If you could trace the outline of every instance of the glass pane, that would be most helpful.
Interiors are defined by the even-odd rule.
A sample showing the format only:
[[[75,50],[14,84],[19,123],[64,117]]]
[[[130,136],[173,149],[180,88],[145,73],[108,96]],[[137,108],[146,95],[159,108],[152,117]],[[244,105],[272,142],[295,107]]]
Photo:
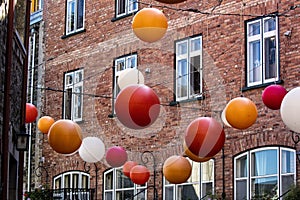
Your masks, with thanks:
[[[112,196],[112,192],[105,192],[105,200],[113,200]]]
[[[259,176],[276,174],[278,173],[277,168],[277,150],[273,149],[274,150],[267,150],[255,152],[251,154],[252,168],[252,176]]]
[[[121,60],[117,60],[116,63],[116,70],[117,72],[121,71],[125,69],[125,60],[123,59],[119,59]]]
[[[137,10],[137,1],[135,0],[128,0],[128,13],[132,12],[136,10]]]
[[[130,56],[132,57],[128,57],[127,60],[127,64],[126,68],[136,68],[136,57],[134,56]]]
[[[72,101],[72,89],[67,89],[65,93],[64,106],[65,107],[64,111],[65,119],[71,119],[71,113],[72,103],[71,105]]]
[[[79,187],[79,183],[78,178],[79,178],[79,174],[73,174],[72,179],[72,188],[78,188]]]
[[[199,56],[191,57],[190,62],[190,87],[191,85],[190,95],[199,94],[200,94],[200,61],[200,54]]]
[[[146,190],[137,190],[137,193],[140,193],[136,196],[136,200],[145,200],[146,198]]]
[[[248,35],[251,36],[257,35],[260,34],[260,22],[259,21],[255,23],[249,25],[249,31]]]
[[[116,194],[116,200],[131,200],[133,196],[134,195],[133,190],[128,190],[124,191],[117,191]]]
[[[71,187],[70,184],[70,175],[68,174],[69,175],[65,175],[64,178],[64,188],[70,188]]]
[[[87,189],[88,189],[88,184],[89,186],[88,182],[89,178],[88,180],[88,176],[84,175],[82,175],[82,186],[80,187]]]
[[[177,49],[178,47],[177,52],[177,56],[178,56],[182,55],[187,54],[187,42],[183,42],[185,43],[178,44]]]
[[[192,171],[191,175],[187,181],[187,182],[191,183],[195,182],[199,182],[200,180],[200,163],[198,162],[194,162],[190,160],[189,160],[192,166]]]
[[[278,186],[278,182],[277,177],[269,177],[267,178],[262,178],[252,179],[252,197],[255,199],[272,199],[276,197],[277,197]]]
[[[69,74],[67,74],[65,80],[65,85],[68,86],[73,84],[73,73]]]
[[[175,199],[173,198],[174,192],[174,188],[172,187],[165,187],[165,200],[171,200]]]
[[[195,185],[189,184],[187,185],[178,185],[178,194],[177,192],[178,197],[177,200],[188,200],[186,199],[193,200],[199,200],[199,195],[200,197],[199,190],[199,184],[193,184]]]
[[[283,194],[289,190],[291,186],[293,186],[295,184],[294,175],[289,175],[287,176],[282,176],[282,194]]]
[[[261,60],[260,45],[260,41],[258,40],[259,41],[250,42],[249,51],[249,82],[254,82],[261,81]]]
[[[202,171],[201,178],[202,176],[202,181],[206,182],[209,181],[213,181],[213,169],[214,171],[213,165],[213,161],[210,160],[210,161],[205,162],[201,164],[202,168],[201,173]]]
[[[282,174],[290,173],[294,173],[295,171],[294,167],[295,163],[295,153],[291,151],[282,150]]]
[[[191,40],[191,45],[190,43],[191,47],[189,48],[191,48],[191,52],[200,50],[201,48],[201,42],[200,38],[195,39]]]
[[[117,0],[117,15],[125,13],[125,0]]]
[[[188,87],[187,82],[188,78],[187,80],[188,73],[187,68],[187,60],[185,59],[183,59],[178,61],[177,74],[178,75],[177,80],[177,93],[178,97],[186,97],[187,95],[187,91]]]
[[[75,83],[78,83],[83,81],[83,74],[81,70],[76,72],[75,73]]]
[[[203,183],[202,186],[202,199],[204,197],[208,197],[209,194],[210,196],[213,192],[212,188],[213,188],[211,181],[210,183]]]
[[[248,170],[247,167],[247,157],[246,155],[236,160],[236,178],[247,177]]]
[[[55,185],[54,189],[61,189],[61,178],[59,178],[55,180]]]
[[[113,189],[113,171],[110,172],[106,174],[105,175],[105,190]]]
[[[276,42],[275,35],[274,37],[266,38],[265,41],[265,79],[275,78],[277,76],[276,63]]]
[[[271,31],[276,30],[276,18],[270,18],[264,21],[264,32],[268,32]]]
[[[133,182],[126,176],[125,176],[121,170],[116,170],[116,182],[117,180],[116,185],[116,187],[117,189],[122,188],[133,188],[134,186]]]
[[[84,0],[78,0],[77,9],[77,29],[83,28],[84,11]]]
[[[237,180],[236,183],[236,199],[239,200],[248,199],[246,198],[247,194],[247,184],[246,180]]]
[[[69,2],[68,3],[68,28],[67,32],[69,32],[74,31],[75,24],[74,26],[75,20],[75,1],[71,1]]]
[[[81,112],[82,108],[82,87],[80,86],[81,87],[76,87],[75,89],[75,93],[74,97],[75,95],[74,108],[74,119],[78,119],[82,117],[81,114],[82,116]]]

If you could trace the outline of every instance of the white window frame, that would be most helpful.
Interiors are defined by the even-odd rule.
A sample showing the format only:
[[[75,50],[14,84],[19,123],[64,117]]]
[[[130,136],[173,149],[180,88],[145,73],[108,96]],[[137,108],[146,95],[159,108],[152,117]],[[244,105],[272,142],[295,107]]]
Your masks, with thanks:
[[[266,83],[274,82],[279,80],[279,45],[278,24],[278,17],[265,17],[267,18],[262,18],[257,20],[251,21],[246,23],[247,29],[247,45],[246,49],[247,57],[247,86],[249,87]],[[266,74],[265,70],[266,68],[266,64],[265,39],[269,38],[273,38],[271,37],[275,37],[275,47],[276,45],[275,54],[275,77],[273,78],[266,78]],[[254,67],[251,67],[251,51],[250,44],[256,41],[260,42],[260,50],[259,54],[260,58],[260,62],[257,63],[257,69],[256,69],[260,74],[257,81],[250,82],[252,81],[251,77],[252,71],[255,71]],[[265,31],[265,22],[272,19],[275,19],[275,30],[267,31]],[[255,35],[251,35],[250,28],[251,24],[252,25],[256,23],[259,23],[260,33]]]
[[[64,110],[63,114],[64,119],[69,119],[68,115],[66,117],[67,112],[66,107],[69,106],[71,107],[70,113],[70,119],[74,121],[76,122],[81,121],[82,121],[83,117],[83,85],[84,73],[83,69],[81,69],[74,71],[66,73],[65,72],[64,79],[64,104],[63,108]],[[68,97],[68,91],[72,92],[71,93],[71,103],[70,101],[71,106],[67,103]],[[68,82],[68,77],[72,77],[72,82]]]
[[[116,193],[120,191],[124,191],[133,190],[133,194],[136,194],[141,191],[144,190],[143,200],[147,200],[147,184],[143,185],[139,185],[132,183],[133,185],[133,187],[125,188],[117,188],[117,183],[116,185],[117,179],[117,171],[122,171],[122,168],[112,168],[110,169],[109,169],[103,173],[103,200],[106,200],[106,198],[105,194],[108,193],[112,193],[112,200],[117,200]],[[113,184],[111,189],[106,189],[106,175],[112,172],[113,174],[113,178],[112,182]],[[135,196],[134,199],[135,200],[139,200],[141,195],[140,193],[139,195]],[[124,178],[128,178],[129,181],[131,181],[129,178],[124,175]],[[120,200],[119,198],[118,200]]]
[[[246,198],[250,200],[252,195],[251,192],[252,191],[251,180],[254,178],[262,178],[266,177],[277,176],[278,185],[279,189],[277,189],[277,197],[281,196],[283,194],[282,187],[283,187],[282,180],[283,176],[292,175],[294,176],[294,185],[296,182],[296,152],[294,149],[282,147],[262,147],[264,148],[260,148],[248,151],[242,154],[235,157],[234,160],[234,199],[237,200],[237,181],[240,180],[246,180],[247,195]],[[256,176],[256,177],[251,175],[252,167],[252,162],[251,155],[256,152],[266,151],[264,150],[276,150],[277,152],[277,174],[266,175],[260,176]],[[293,166],[294,172],[290,173],[282,173],[282,152],[285,151],[294,152],[293,161]],[[247,160],[246,164],[247,170],[246,177],[237,178],[237,160],[245,156],[246,156]]]
[[[53,178],[53,188],[54,190],[58,190],[57,192],[53,193],[53,197],[60,197],[63,199],[67,198],[71,200],[73,195],[72,195],[71,191],[69,192],[64,193],[63,190],[60,194],[59,189],[63,189],[67,188],[76,189],[76,188],[81,189],[90,189],[90,176],[88,173],[80,171],[69,171],[58,175]],[[78,187],[73,187],[73,175],[78,175]],[[66,176],[69,176],[70,178],[70,183],[71,185],[67,187],[65,187],[65,180]],[[83,184],[82,180],[84,176],[87,178],[87,186],[83,188]],[[56,181],[60,181],[60,187],[57,187],[56,183],[58,182]],[[85,191],[86,194],[89,195],[89,191]],[[68,197],[64,197],[64,196],[66,193]],[[78,193],[80,192],[79,190]]]
[[[116,0],[116,17],[118,18],[135,12],[138,11],[138,2],[135,0]],[[125,11],[121,13],[119,13],[119,4],[121,4],[121,1],[125,7]]]
[[[175,86],[176,94],[176,100],[179,101],[197,98],[201,97],[202,91],[202,61],[203,57],[202,36],[197,36],[195,37],[191,37],[178,41],[177,41],[175,46],[176,48],[175,53],[176,51],[176,73],[175,82],[176,88]],[[196,56],[200,56],[199,65],[200,63],[199,70],[199,92],[195,93],[194,89],[194,85],[190,85],[191,79],[191,74],[196,72],[191,72],[190,68],[191,58],[195,57]],[[185,79],[184,84],[186,84],[186,95],[182,94],[180,91],[180,80],[184,80]],[[198,50],[196,50],[192,51],[192,42],[196,40],[200,40],[200,46]],[[181,53],[179,47],[182,45],[186,45],[187,48],[185,53]],[[185,65],[181,68],[179,63],[183,60],[185,60]],[[186,70],[183,73],[181,69]]]
[[[214,193],[214,186],[215,182],[214,177],[215,177],[214,172],[215,169],[214,164],[214,159],[209,159],[211,160],[201,163],[203,162],[195,162],[187,158],[190,162],[192,166],[192,173],[190,177],[187,182],[180,184],[173,184],[169,183],[163,176],[163,200],[166,200],[166,188],[172,188],[173,190],[173,195],[172,200],[177,200],[182,199],[179,195],[178,197],[179,189],[177,189],[181,186],[192,185],[198,185],[198,191],[197,195],[199,195],[199,200],[202,199],[206,199],[206,198],[208,194],[204,194],[203,191],[203,184],[207,183],[211,183],[212,185],[212,196]],[[211,181],[207,181],[203,180],[203,166],[210,163],[211,165],[211,170],[212,168],[211,177]],[[199,171],[197,169],[198,167]]]
[[[85,0],[67,0],[66,7],[67,7],[66,12],[66,35],[74,33],[79,31],[84,30],[85,12]],[[78,27],[77,22],[78,22],[77,17],[78,19],[78,3],[79,1],[83,1],[82,20],[82,27]],[[71,23],[71,18],[72,13],[71,4],[75,5],[74,6],[74,30],[72,30]]]

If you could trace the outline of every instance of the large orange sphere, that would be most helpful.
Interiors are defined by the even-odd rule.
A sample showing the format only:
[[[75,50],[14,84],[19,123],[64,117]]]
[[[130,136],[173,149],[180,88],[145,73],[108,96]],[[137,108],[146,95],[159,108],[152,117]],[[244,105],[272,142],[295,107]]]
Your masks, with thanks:
[[[143,9],[136,13],[136,14],[133,19],[132,26],[133,31],[136,36],[141,40],[147,42],[154,42],[162,38],[165,34],[167,30],[168,26],[167,19],[163,13],[159,10],[155,8],[143,8]]]
[[[50,128],[55,121],[52,117],[48,116],[45,116],[41,117],[38,121],[38,128],[42,133],[47,134],[48,134],[48,132]]]
[[[182,156],[177,156],[175,155],[170,157],[164,162],[163,167],[163,173],[165,177],[170,183],[177,184],[183,183],[187,181],[191,174],[192,168],[192,167],[190,163],[186,158]]]
[[[132,168],[130,172],[130,179],[131,179],[133,183],[140,185],[142,185],[146,183],[149,179],[150,175],[150,173],[149,169],[144,166],[140,165],[137,165],[133,167]]]
[[[237,129],[241,129],[242,130],[247,128],[254,124],[257,118],[258,113],[257,110],[256,105],[249,99],[245,97],[238,97],[233,99],[227,104],[225,114],[227,122],[233,127]]]
[[[170,4],[174,4],[179,3],[186,1],[187,0],[154,0],[162,3]]]
[[[30,123],[35,121],[38,115],[38,111],[35,105],[34,105],[30,103],[26,103],[26,112],[25,121],[26,123]]]
[[[137,163],[133,161],[127,161],[123,166],[123,174],[128,177],[130,178],[130,172],[133,167],[137,165]]]
[[[70,154],[76,151],[80,148],[82,141],[82,132],[80,126],[76,123],[70,120],[62,119],[64,120],[59,120],[53,123],[49,130],[48,135],[48,140],[49,144],[52,148],[52,149],[58,153],[65,154]]]
[[[192,153],[187,147],[185,143],[185,141],[183,145],[184,151],[184,152],[186,155],[187,156],[192,160],[196,162],[205,162],[211,159],[211,157],[200,157]]]
[[[191,122],[187,128],[186,130],[185,137],[185,142],[188,148],[191,152],[197,156],[202,158],[207,157],[212,157],[218,153],[222,148],[224,146],[225,138],[225,133],[223,127],[219,122],[214,119],[210,117],[199,117]]]

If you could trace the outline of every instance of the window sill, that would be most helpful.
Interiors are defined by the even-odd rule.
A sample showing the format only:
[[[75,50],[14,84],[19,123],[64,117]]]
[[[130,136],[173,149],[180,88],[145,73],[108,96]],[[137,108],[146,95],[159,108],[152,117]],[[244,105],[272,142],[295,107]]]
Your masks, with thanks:
[[[130,16],[134,16],[138,11],[134,11],[136,12],[129,13],[118,17],[116,16],[110,20],[112,21],[110,22],[114,22],[119,20]]]
[[[86,29],[82,29],[84,30],[81,30],[68,34],[61,36],[61,39],[63,39],[76,35],[81,33],[86,32]]]
[[[279,80],[275,82],[272,82],[261,84],[248,87],[244,87],[242,88],[242,92],[248,91],[249,90],[257,89],[259,88],[266,87],[273,84],[281,84],[285,81],[281,80]]]
[[[181,103],[186,103],[195,101],[204,100],[205,98],[205,96],[204,95],[200,95],[200,96],[189,99],[178,101],[173,101],[169,103],[169,106],[176,106],[180,104]]]

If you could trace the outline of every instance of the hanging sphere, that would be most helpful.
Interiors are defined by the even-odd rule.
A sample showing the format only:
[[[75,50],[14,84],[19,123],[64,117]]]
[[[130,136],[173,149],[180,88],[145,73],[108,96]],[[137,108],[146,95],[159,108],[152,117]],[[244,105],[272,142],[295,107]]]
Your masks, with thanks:
[[[187,147],[192,153],[201,158],[212,157],[218,153],[222,148],[224,145],[225,139],[225,135],[224,130],[221,124],[221,123],[210,117],[199,117],[190,123],[186,131],[185,136],[185,142]]]
[[[300,111],[300,87],[296,87],[288,92],[285,96],[282,101],[281,107],[280,109],[281,117],[285,125],[291,130],[295,132],[300,133],[300,119],[299,115]]]
[[[256,120],[258,115],[256,105],[249,99],[245,97],[239,97],[232,99],[227,105],[226,111],[225,115],[228,122],[231,126],[237,129],[241,129],[242,130],[247,128],[254,124]]]
[[[146,183],[149,179],[150,175],[150,173],[149,169],[144,166],[140,165],[137,165],[133,167],[132,168],[130,171],[130,179],[131,179],[133,183],[140,185],[142,185]]]
[[[187,0],[155,0],[155,1],[168,4],[175,4],[180,3],[185,1]]]
[[[25,123],[31,123],[35,121],[38,115],[38,111],[35,105],[34,105],[30,103],[26,103],[26,110]]]
[[[122,71],[121,72],[118,79],[118,83],[119,87],[121,90],[129,85],[134,84],[144,84],[144,77],[142,73],[139,70],[135,68],[128,68]]]
[[[163,174],[167,180],[171,183],[176,184],[180,184],[186,182],[190,176],[191,175],[192,167],[189,161],[185,158],[181,156],[179,156],[173,155],[166,160],[163,165]]]
[[[165,34],[167,30],[168,26],[167,19],[163,13],[163,12],[155,8],[144,8],[140,10],[140,11],[136,13],[133,19],[132,26],[133,31],[136,36],[141,40],[145,42],[149,42],[149,43],[157,41],[162,38]]]
[[[106,160],[108,164],[112,167],[121,167],[127,161],[128,157],[127,153],[123,147],[117,146],[113,146],[108,149],[106,153]]]
[[[160,102],[158,97],[154,91],[150,88],[144,85],[140,84],[130,85],[123,89],[118,95],[115,102],[115,107],[116,115],[119,121],[125,126],[132,129],[142,129],[147,127],[153,124],[159,115],[160,109]]]
[[[265,105],[269,108],[273,110],[277,110],[280,109],[281,104],[284,97],[287,93],[287,90],[283,87],[279,85],[271,85],[267,87],[266,87],[263,92],[262,95],[262,100]]]
[[[137,163],[133,161],[127,161],[123,166],[123,174],[128,177],[130,178],[130,172],[133,167],[137,165]]]
[[[200,157],[192,153],[187,147],[185,143],[185,141],[183,145],[184,151],[184,152],[186,155],[187,156],[192,160],[196,162],[205,162],[211,159],[211,157]]]
[[[95,163],[101,160],[103,157],[105,153],[105,146],[103,142],[100,138],[96,137],[87,137],[82,140],[82,143],[79,149],[79,154],[83,161],[90,163]]]
[[[55,121],[52,117],[48,116],[44,116],[42,117],[38,120],[38,124],[37,125],[39,130],[44,134],[48,134],[48,132],[50,128]]]
[[[52,148],[52,149],[58,153],[65,154],[70,154],[77,150],[78,150],[81,145],[82,141],[82,132],[80,126],[76,123],[70,120],[63,119],[57,121],[53,123],[48,132],[48,140],[49,144]]]
[[[223,110],[221,114],[221,119],[224,125],[228,127],[232,127],[231,126],[228,122],[226,118],[225,112],[226,114],[227,105]]]

